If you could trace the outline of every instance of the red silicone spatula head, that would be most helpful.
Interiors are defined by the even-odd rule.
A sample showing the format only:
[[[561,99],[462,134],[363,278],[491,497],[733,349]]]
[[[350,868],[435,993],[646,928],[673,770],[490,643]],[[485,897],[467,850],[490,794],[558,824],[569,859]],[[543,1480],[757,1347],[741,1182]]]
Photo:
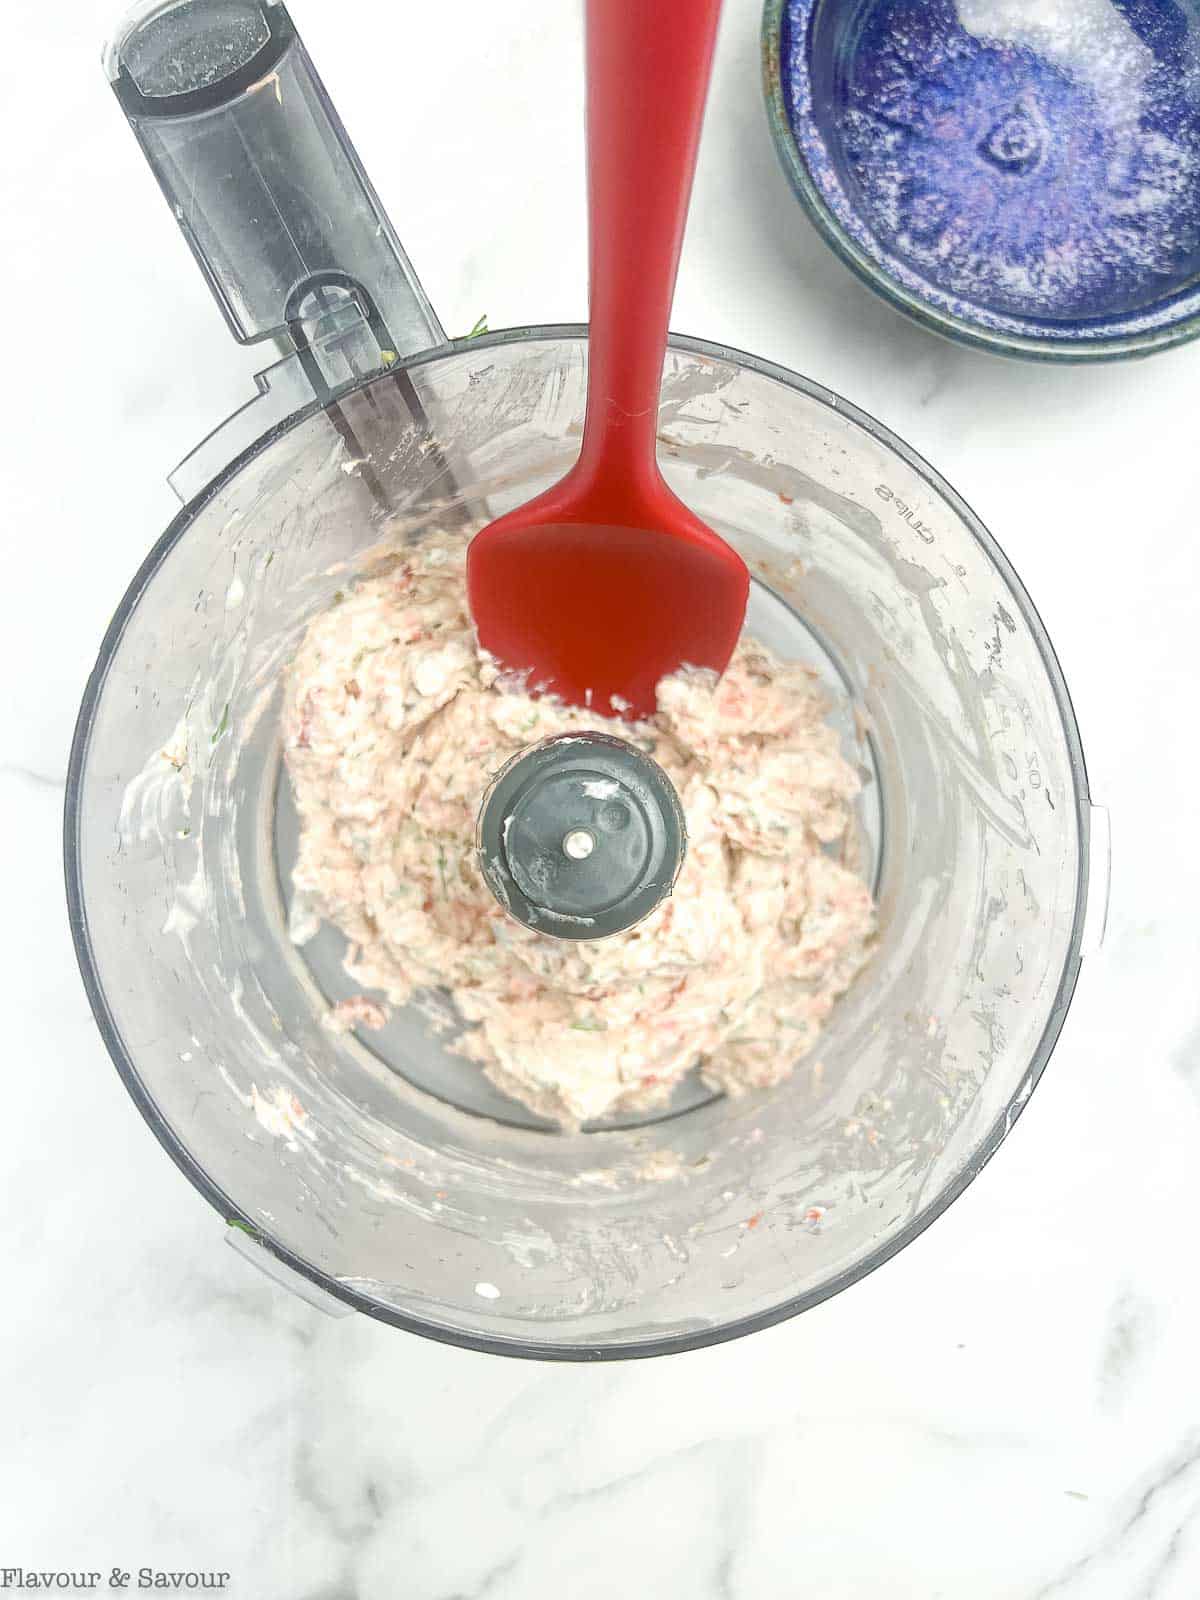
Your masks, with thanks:
[[[574,703],[639,717],[653,711],[658,680],[686,664],[724,670],[737,640],[748,595],[748,573],[740,557],[682,504],[663,482],[656,459],[658,401],[668,325],[721,0],[587,0],[587,106],[590,250],[590,310],[588,400],[580,461],[548,492],[483,529],[470,544],[467,569],[469,601],[481,643],[511,669],[528,673],[530,685]]]

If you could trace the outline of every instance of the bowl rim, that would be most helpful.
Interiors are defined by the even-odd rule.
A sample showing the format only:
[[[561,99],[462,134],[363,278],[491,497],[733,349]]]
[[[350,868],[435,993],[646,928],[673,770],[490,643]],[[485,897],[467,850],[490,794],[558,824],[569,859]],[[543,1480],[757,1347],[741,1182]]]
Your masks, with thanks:
[[[328,400],[313,400],[270,428],[220,470],[208,484],[179,510],[139,567],[108,625],[82,698],[70,749],[63,817],[64,872],[70,929],[84,987],[104,1044],[138,1110],[172,1161],[229,1226],[248,1234],[276,1260],[345,1306],[405,1331],[483,1353],[537,1360],[589,1361],[646,1358],[719,1344],[783,1322],[825,1301],[883,1265],[919,1236],[967,1188],[1009,1133],[1037,1085],[1061,1032],[1080,970],[1090,885],[1090,794],[1080,734],[1066,682],[1041,618],[1007,557],[969,506],[923,458],[876,419],[831,391],[774,363],[711,341],[671,334],[669,348],[709,360],[735,364],[802,394],[847,418],[892,450],[959,514],[1009,587],[1031,631],[1055,699],[1073,777],[1078,850],[1076,900],[1066,956],[1043,1032],[1014,1093],[955,1176],[893,1236],[858,1262],[815,1287],[755,1313],[701,1329],[646,1339],[579,1343],[514,1339],[451,1326],[377,1302],[307,1261],[241,1209],[202,1168],[159,1109],[126,1048],[100,980],[88,918],[80,846],[83,791],[94,722],[108,673],[126,626],[150,581],[199,513],[244,468],[282,436],[345,396],[402,370],[414,371],[451,356],[519,343],[587,342],[585,323],[517,327],[441,344],[339,388]]]
[[[798,143],[789,120],[783,88],[781,42],[784,14],[793,0],[764,0],[760,41],[761,79],[767,118],[777,155],[796,197],[823,240],[860,281],[888,303],[926,329],[955,342],[1003,356],[1076,365],[1144,357],[1188,342],[1200,335],[1200,308],[1165,327],[1134,333],[1108,335],[1090,342],[996,330],[955,314],[912,292],[890,272],[884,262],[866,250],[846,229],[826,199]]]

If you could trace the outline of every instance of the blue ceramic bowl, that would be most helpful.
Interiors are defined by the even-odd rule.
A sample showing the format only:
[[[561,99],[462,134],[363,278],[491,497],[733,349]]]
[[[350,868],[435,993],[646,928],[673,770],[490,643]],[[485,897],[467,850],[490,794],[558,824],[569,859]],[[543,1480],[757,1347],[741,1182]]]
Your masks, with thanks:
[[[867,284],[920,323],[958,340],[1009,355],[1076,361],[1144,355],[1200,334],[1200,4],[1175,0],[766,0],[763,29],[764,86],[773,136],[789,179],[820,232]]]

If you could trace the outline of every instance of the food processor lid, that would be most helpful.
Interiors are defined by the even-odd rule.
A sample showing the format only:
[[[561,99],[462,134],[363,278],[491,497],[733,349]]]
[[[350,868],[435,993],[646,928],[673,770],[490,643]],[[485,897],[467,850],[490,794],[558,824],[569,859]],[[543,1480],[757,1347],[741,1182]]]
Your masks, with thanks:
[[[621,932],[642,921],[672,890],[685,857],[686,829],[683,811],[673,785],[656,762],[629,742],[603,733],[555,735],[519,753],[500,770],[483,800],[477,832],[478,861],[485,880],[501,905],[519,922],[548,936],[571,940],[593,940]]]

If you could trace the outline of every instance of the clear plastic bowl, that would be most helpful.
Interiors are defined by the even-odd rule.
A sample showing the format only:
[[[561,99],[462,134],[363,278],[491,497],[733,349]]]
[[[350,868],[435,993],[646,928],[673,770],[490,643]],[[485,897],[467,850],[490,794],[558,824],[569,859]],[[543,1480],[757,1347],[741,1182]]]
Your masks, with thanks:
[[[778,649],[810,659],[843,697],[843,739],[870,778],[859,822],[877,886],[881,935],[873,962],[836,1008],[818,1048],[779,1089],[734,1100],[688,1085],[669,1109],[641,1122],[564,1136],[493,1093],[427,1024],[431,1005],[402,1013],[379,1038],[333,1037],[318,1020],[339,989],[339,940],[331,930],[302,954],[286,938],[288,799],[278,736],[279,676],[304,626],[388,544],[431,525],[502,512],[560,475],[576,453],[586,379],[584,329],[522,330],[440,348],[295,416],[250,446],[185,507],[150,554],[111,624],[85,696],[72,753],[66,811],[67,884],[78,956],[106,1044],[144,1116],[178,1165],[216,1208],[294,1270],[348,1305],[429,1336],[505,1354],[583,1359],[663,1353],[745,1333],[803,1310],[861,1277],[910,1241],[963,1189],[1012,1126],[1055,1044],[1077,976],[1088,900],[1090,808],[1081,746],[1064,683],[1033,606],[995,543],[955,493],[900,441],[842,400],[774,366],[694,340],[672,340],[661,408],[662,460],[672,487],[743,552],[754,576],[751,624]]]

